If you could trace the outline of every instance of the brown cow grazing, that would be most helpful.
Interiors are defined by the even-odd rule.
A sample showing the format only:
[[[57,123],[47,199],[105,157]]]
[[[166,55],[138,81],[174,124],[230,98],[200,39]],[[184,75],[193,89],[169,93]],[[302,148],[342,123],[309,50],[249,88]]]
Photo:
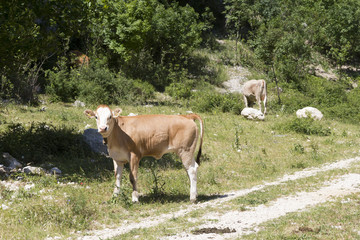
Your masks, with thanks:
[[[245,104],[245,107],[252,107],[255,102],[259,105],[259,109],[262,113],[262,108],[261,101],[263,102],[264,106],[264,114],[265,116],[266,112],[267,89],[265,80],[260,79],[262,80],[251,80],[246,82],[243,87],[242,92]]]
[[[90,58],[88,56],[81,52],[77,50],[71,50],[69,54],[71,63],[74,67],[78,67],[82,68],[83,66],[88,67],[90,60]]]
[[[130,180],[133,186],[132,201],[138,203],[137,176],[139,164],[142,157],[147,156],[151,156],[160,159],[165,153],[174,152],[179,156],[187,172],[190,182],[190,201],[196,201],[197,195],[197,169],[200,163],[201,150],[202,146],[204,129],[202,119],[197,114],[179,115],[150,115],[128,116],[120,116],[122,109],[116,109],[113,111],[106,105],[99,105],[95,111],[85,109],[84,113],[90,118],[96,118],[98,131],[103,137],[107,144],[109,155],[113,160],[115,175],[115,185],[114,194],[118,195],[120,191],[122,172],[125,163],[129,162],[130,166]],[[199,150],[195,161],[194,154],[199,136],[199,130],[194,120],[199,120],[200,124],[200,139]]]

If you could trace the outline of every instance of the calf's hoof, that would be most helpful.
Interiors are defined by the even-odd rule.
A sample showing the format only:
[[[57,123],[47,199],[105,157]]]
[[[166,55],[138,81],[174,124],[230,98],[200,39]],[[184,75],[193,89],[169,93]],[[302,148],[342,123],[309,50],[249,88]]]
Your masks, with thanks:
[[[135,192],[135,190],[132,194],[132,202],[134,203],[138,203],[139,202],[138,198],[139,196],[138,192]]]

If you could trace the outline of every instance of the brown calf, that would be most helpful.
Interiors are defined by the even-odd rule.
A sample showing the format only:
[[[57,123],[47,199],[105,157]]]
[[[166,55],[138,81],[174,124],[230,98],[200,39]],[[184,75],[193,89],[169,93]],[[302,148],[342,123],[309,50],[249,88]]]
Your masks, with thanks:
[[[266,110],[267,93],[267,89],[265,80],[260,79],[262,80],[251,80],[246,82],[243,87],[242,91],[245,104],[245,107],[252,107],[255,102],[259,105],[259,109],[262,113],[262,108],[261,101],[263,102],[264,106],[264,116],[266,113],[267,108]]]
[[[69,54],[70,58],[70,60],[71,64],[75,67],[80,67],[78,68],[84,67],[82,66],[88,67],[90,60],[90,58],[88,56],[81,52],[77,50],[71,50]]]
[[[151,156],[158,159],[167,152],[174,152],[179,156],[187,172],[190,182],[190,201],[196,201],[197,193],[197,170],[200,160],[204,129],[202,119],[197,114],[181,115],[150,115],[128,116],[120,116],[121,109],[116,109],[113,111],[106,105],[99,105],[95,111],[89,110],[85,110],[84,114],[91,118],[96,118],[98,132],[106,139],[109,155],[113,160],[116,179],[114,193],[116,196],[120,191],[122,172],[125,163],[129,162],[130,166],[130,180],[133,186],[132,201],[138,202],[137,181],[137,175],[140,160],[145,156]],[[199,136],[200,135],[199,151],[195,162],[194,154]],[[194,120],[199,120],[200,124],[200,134],[197,126]]]

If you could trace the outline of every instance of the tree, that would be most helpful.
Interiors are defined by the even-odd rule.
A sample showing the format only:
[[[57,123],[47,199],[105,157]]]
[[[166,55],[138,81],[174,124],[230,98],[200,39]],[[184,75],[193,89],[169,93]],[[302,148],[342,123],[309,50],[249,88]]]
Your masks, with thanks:
[[[36,97],[36,92],[40,86],[39,79],[43,71],[43,66],[48,63],[50,58],[66,51],[71,38],[78,37],[84,33],[83,30],[88,23],[86,19],[87,15],[87,7],[90,1],[54,0],[45,1],[35,0],[23,1],[15,0],[13,1],[1,1],[0,6],[0,39],[1,43],[0,50],[0,72],[1,78],[0,87],[1,91],[0,96],[6,98],[13,97],[27,101],[34,102]]]
[[[189,6],[180,6],[176,3],[170,4],[163,4],[156,0],[145,1],[143,0],[133,0],[129,1],[104,1],[100,7],[100,18],[93,20],[94,34],[100,36],[104,45],[112,51],[111,58],[115,60],[113,66],[133,79],[139,78],[148,81],[159,89],[165,89],[163,88],[171,82],[168,76],[172,71],[177,71],[181,69],[181,65],[185,63],[192,52],[201,42],[201,34],[203,27],[202,23],[198,21],[198,14]]]

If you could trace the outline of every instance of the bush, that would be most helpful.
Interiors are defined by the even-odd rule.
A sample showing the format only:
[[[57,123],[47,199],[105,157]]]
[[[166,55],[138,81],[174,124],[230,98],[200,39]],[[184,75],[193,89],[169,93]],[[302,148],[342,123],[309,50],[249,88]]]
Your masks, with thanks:
[[[146,101],[154,96],[155,89],[150,83],[129,79],[120,74],[116,74],[111,71],[100,61],[92,61],[91,66],[80,69],[68,69],[63,66],[61,71],[57,68],[47,72],[48,82],[49,84],[46,89],[47,92],[50,96],[52,101],[62,101],[67,102],[75,100],[77,98],[89,104],[108,104],[131,103],[145,103]]]
[[[141,79],[150,83],[158,90],[162,90],[172,82],[170,74],[174,71],[182,71],[179,66],[183,66],[189,60],[192,53],[201,43],[201,33],[205,25],[200,22],[198,14],[189,6],[180,6],[177,2],[169,3],[156,0],[146,1],[129,0],[131,1],[106,1],[107,8],[103,7],[101,2],[97,8],[101,12],[93,17],[93,27],[96,38],[103,42],[104,46],[111,50],[112,58],[116,59],[114,67],[119,69],[132,79]]]
[[[84,71],[79,80],[79,99],[91,104],[106,104],[135,103],[141,104],[146,102],[146,101],[154,96],[155,89],[150,83],[129,79],[119,74],[117,76],[109,70],[105,68],[97,68],[95,69],[91,69]]]
[[[140,80],[135,80],[132,87],[131,92],[133,92],[133,95],[135,96],[131,97],[129,95],[129,99],[133,98],[136,101],[140,104],[142,104],[148,102],[148,100],[153,98],[155,94],[155,90],[154,86],[147,82],[144,82]]]
[[[50,95],[50,100],[55,102],[60,101],[66,102],[73,101],[76,97],[78,93],[78,88],[75,81],[72,80],[68,71],[67,70],[63,70],[57,71],[56,67],[54,70],[50,70],[46,72],[46,73],[48,80],[48,84],[46,87],[46,93]]]
[[[346,85],[340,81],[336,82],[333,82],[323,78],[313,76],[309,76],[304,83],[304,90],[308,96],[312,98],[314,104],[319,106],[326,107],[331,107],[346,101],[346,92],[345,94]]]
[[[90,68],[88,69],[82,70],[78,80],[79,84],[79,94],[78,98],[83,101],[89,104],[118,104],[128,100],[132,84],[131,81],[121,76],[117,76],[108,69],[106,68]]]
[[[188,82],[184,83],[176,82],[175,83],[171,83],[168,87],[165,88],[165,92],[172,97],[176,99],[189,99],[191,95],[192,86]]]
[[[281,105],[278,104],[277,97],[277,93],[275,93],[276,99],[276,101],[268,101],[268,108],[274,111],[281,111],[285,113],[293,113],[297,111],[299,109],[308,106],[313,106],[312,102],[313,103],[314,99],[297,90],[291,89],[287,89],[280,95],[281,101]]]
[[[296,118],[289,120],[284,123],[282,123],[275,125],[275,129],[280,130],[286,132],[295,132],[301,134],[310,135],[327,136],[331,135],[331,130],[323,124],[321,122],[314,120],[310,118]]]
[[[243,102],[241,96],[238,94],[223,94],[212,91],[198,91],[194,93],[191,103],[195,111],[202,112],[214,112],[218,111],[225,112],[233,112],[236,114],[240,114],[243,107]]]

